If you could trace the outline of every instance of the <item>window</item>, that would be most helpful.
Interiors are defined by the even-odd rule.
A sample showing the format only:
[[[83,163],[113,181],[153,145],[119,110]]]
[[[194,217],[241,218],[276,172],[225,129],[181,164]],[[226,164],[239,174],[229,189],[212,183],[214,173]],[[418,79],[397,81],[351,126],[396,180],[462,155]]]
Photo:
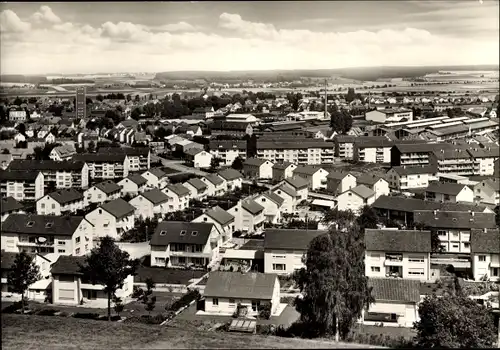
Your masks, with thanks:
[[[155,260],[156,264],[165,264],[166,260],[165,258],[160,258],[156,257]]]
[[[260,302],[258,301],[252,301],[252,311],[256,312],[258,309],[260,305]]]
[[[234,306],[235,304],[235,299],[229,299],[229,306]]]
[[[234,211],[237,212],[238,212],[238,208],[234,208]]]
[[[185,230],[181,230],[180,233],[181,236],[185,236],[186,235],[186,231]]]
[[[56,207],[56,205],[54,204],[52,204],[52,209],[55,209]]]
[[[160,235],[163,236],[165,236],[167,233],[167,231],[162,230],[161,232],[160,230]]]
[[[198,235],[198,231],[192,231],[192,236],[197,236]]]
[[[78,255],[80,254],[80,248],[78,248],[75,250],[75,254]]]
[[[483,262],[487,261],[486,260],[486,256],[484,255],[479,255],[478,257],[478,261]]]
[[[51,228],[53,225],[53,223],[46,223],[45,228]]]
[[[424,274],[424,270],[422,269],[409,269],[408,272],[409,275],[423,276]]]
[[[213,306],[218,306],[219,305],[218,300],[218,298],[213,298],[212,301]]]
[[[43,203],[41,203],[41,208],[44,209],[45,208],[45,204]]]
[[[371,268],[371,272],[380,272],[380,267],[376,266],[372,266]]]
[[[444,230],[439,230],[437,231],[439,236],[446,236],[446,231]]]
[[[80,243],[80,237],[76,237],[75,239],[75,243],[78,243],[76,244]]]
[[[58,243],[58,245],[65,245],[66,242],[64,241],[59,240]]]
[[[65,249],[59,249],[58,252],[61,253],[65,253]]]
[[[499,275],[500,269],[498,268],[493,268],[492,271],[491,275],[495,277],[498,277]]]
[[[202,220],[206,222],[207,220],[207,218],[206,217]]]
[[[284,255],[273,255],[272,258],[283,259],[287,257]]]
[[[31,222],[28,222],[26,226],[29,227],[33,227],[34,223],[34,221],[29,221]]]
[[[410,256],[408,260],[410,262],[423,263],[424,261],[424,257],[422,256]]]
[[[464,248],[469,249],[470,249],[470,243],[464,243]]]
[[[284,264],[273,264],[273,270],[278,271],[285,271],[286,269],[286,265]]]

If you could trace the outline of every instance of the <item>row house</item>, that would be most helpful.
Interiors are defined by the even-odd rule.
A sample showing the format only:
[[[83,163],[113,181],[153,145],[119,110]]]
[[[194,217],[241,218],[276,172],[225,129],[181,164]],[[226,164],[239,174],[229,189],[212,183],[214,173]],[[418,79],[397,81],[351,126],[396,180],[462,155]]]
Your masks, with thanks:
[[[227,185],[227,191],[231,191],[242,188],[243,175],[238,171],[234,169],[230,168],[226,169],[218,172],[217,175],[225,181]]]
[[[63,255],[83,255],[88,254],[93,247],[92,224],[84,218],[79,216],[67,216],[20,214],[11,214],[2,225],[1,243],[2,249],[8,252],[18,253],[22,251],[29,253],[38,253],[42,254],[55,253]]]
[[[92,186],[84,192],[85,201],[87,205],[91,203],[97,203],[101,204],[107,201],[110,201],[121,197],[121,192],[122,188],[117,184],[111,180],[107,180],[96,184]]]
[[[281,222],[281,213],[284,200],[283,198],[271,191],[270,191],[257,195],[253,200],[264,208],[263,212],[266,223],[267,222],[274,224]]]
[[[258,203],[254,200],[250,198],[241,200],[233,207],[226,211],[235,218],[234,224],[235,230],[240,231],[246,233],[251,233],[258,232],[263,229],[264,221],[265,221],[264,210],[265,208]]]
[[[147,180],[142,175],[136,174],[131,174],[117,183],[117,184],[121,189],[121,195],[127,195],[135,196],[140,193],[145,191],[147,186]]]
[[[74,155],[76,154],[76,150],[73,144],[66,144],[64,145],[58,146],[52,149],[52,150],[49,155],[49,159],[56,161],[66,161],[71,160]]]
[[[221,159],[224,165],[231,166],[236,158],[239,157],[245,160],[247,153],[247,141],[228,141],[210,140],[209,146],[210,152],[214,157]]]
[[[166,213],[173,210],[169,210],[169,201],[172,201],[172,199],[160,190],[156,188],[152,189],[139,194],[128,202],[135,207],[135,217],[144,219],[148,218],[161,217]]]
[[[432,182],[426,189],[425,196],[427,200],[433,201],[441,203],[450,202],[454,203],[461,202],[465,202],[474,203],[474,192],[469,186],[462,184],[446,182]]]
[[[301,140],[294,140],[293,142],[281,140],[269,141],[259,141],[257,144],[257,157],[274,162],[289,162],[304,165],[316,165],[320,164],[333,163],[334,157],[334,144],[331,142],[327,142],[320,140],[303,139]]]
[[[208,194],[208,185],[204,182],[198,178],[192,178],[182,184],[190,191],[190,199],[195,199],[201,201],[202,201],[207,198]]]
[[[474,186],[474,199],[485,205],[498,206],[500,203],[500,178],[496,177],[497,178],[488,178],[481,181]]]
[[[210,196],[220,196],[224,195],[227,191],[227,182],[221,177],[216,174],[209,174],[201,178],[201,180],[207,187],[207,195]]]
[[[430,182],[435,180],[437,175],[437,168],[431,165],[411,166],[402,165],[404,166],[394,166],[388,171],[386,177],[388,180],[390,188],[399,191],[403,191],[411,189],[427,188]]]
[[[365,229],[365,275],[370,278],[382,278],[387,277],[392,278],[415,279],[425,281],[431,278],[430,266],[431,240],[431,231],[384,229]]]
[[[235,224],[235,217],[223,209],[218,206],[213,208],[206,211],[201,215],[193,220],[191,222],[200,223],[212,223],[216,228],[220,234],[222,238],[223,243],[227,241],[232,238],[232,234],[236,231]]]
[[[16,214],[16,213],[20,214],[24,213],[24,206],[12,197],[7,197],[5,198],[0,198],[0,207],[1,223],[3,223],[7,218],[10,214]]]
[[[89,187],[89,166],[83,161],[74,160],[68,161],[38,160],[24,160],[14,159],[9,165],[8,169],[19,171],[35,171],[42,172],[44,181],[45,189],[55,183],[57,189],[68,188],[76,188],[84,190]]]
[[[272,177],[273,181],[280,181],[286,178],[289,178],[293,176],[293,172],[297,167],[297,165],[293,163],[289,162],[285,162],[281,163],[275,163],[272,168]]]
[[[74,189],[61,189],[46,195],[36,202],[36,210],[39,215],[59,215],[75,213],[78,210],[83,210],[85,207],[84,195],[80,192]]]
[[[481,281],[487,279],[491,281],[500,281],[500,233],[497,227],[496,229],[475,229],[471,230],[471,256],[473,276],[476,281]]]
[[[149,147],[102,147],[98,149],[98,154],[107,154],[126,155],[128,163],[128,168],[130,172],[134,172],[145,171],[150,169],[151,157],[151,153]]]
[[[11,197],[18,201],[35,201],[44,196],[44,176],[42,172],[32,171],[10,170],[0,170],[0,194],[2,198]]]
[[[177,211],[181,211],[189,207],[189,201],[191,193],[189,189],[182,185],[183,184],[177,183],[179,184],[172,184],[168,185],[161,190],[168,198],[168,212]]]
[[[146,179],[147,183],[146,186],[149,188],[162,188],[168,183],[168,179],[167,174],[160,169],[158,168],[153,168],[148,170],[141,174],[142,177]]]
[[[93,235],[94,239],[98,239],[109,236],[115,239],[119,239],[123,233],[127,232],[134,227],[135,219],[134,220],[135,207],[122,199],[120,198],[104,203],[94,210],[87,214],[85,218],[93,225]]]
[[[293,176],[298,176],[305,180],[308,184],[309,189],[314,191],[315,190],[325,188],[327,187],[327,179],[328,171],[324,170],[323,168],[310,166],[298,166],[293,172]]]
[[[83,161],[88,165],[90,177],[95,180],[120,179],[128,176],[130,170],[129,167],[129,161],[126,154],[98,153],[89,153],[87,154],[78,154],[73,158],[77,160]]]
[[[257,180],[262,179],[272,179],[272,173],[273,164],[271,161],[260,158],[249,158],[244,161],[243,168],[243,174],[248,178]]]

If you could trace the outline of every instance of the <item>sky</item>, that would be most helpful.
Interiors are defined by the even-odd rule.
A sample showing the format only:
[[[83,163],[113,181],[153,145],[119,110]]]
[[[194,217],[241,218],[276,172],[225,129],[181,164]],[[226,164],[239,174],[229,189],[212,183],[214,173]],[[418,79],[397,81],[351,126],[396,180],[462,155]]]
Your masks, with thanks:
[[[201,2],[109,2],[5,3],[0,4],[0,74],[13,74],[151,72],[195,70],[214,70],[327,69],[353,67],[499,64],[499,0],[422,1],[330,1]]]

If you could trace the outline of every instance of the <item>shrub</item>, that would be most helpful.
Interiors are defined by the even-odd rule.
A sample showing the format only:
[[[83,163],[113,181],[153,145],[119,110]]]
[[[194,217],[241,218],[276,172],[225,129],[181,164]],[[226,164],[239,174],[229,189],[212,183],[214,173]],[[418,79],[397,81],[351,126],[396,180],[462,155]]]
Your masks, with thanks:
[[[71,315],[67,312],[63,311],[59,313],[59,316],[63,317],[67,317]]]
[[[265,319],[270,319],[271,315],[271,311],[272,307],[271,303],[267,302],[259,306],[259,317]]]
[[[256,333],[262,335],[274,335],[276,331],[276,327],[275,326],[270,324],[260,325],[258,324],[256,327]]]
[[[54,309],[41,309],[43,310],[39,310],[36,314],[42,316],[54,316],[57,311],[58,313],[58,310]]]
[[[72,316],[76,318],[87,319],[92,319],[96,320],[99,319],[100,315],[97,313],[76,313]]]
[[[22,308],[22,303],[21,301],[17,301],[13,303],[14,304],[8,306],[3,309],[2,308],[2,313],[14,313]]]
[[[297,297],[292,297],[286,296],[288,297],[281,297],[280,299],[280,303],[285,303],[289,305],[294,305],[296,298]]]
[[[201,295],[199,291],[196,289],[191,289],[193,290],[188,290],[188,292],[184,294],[181,298],[175,301],[171,306],[170,310],[172,311],[176,311],[185,306],[189,305],[192,301],[196,300],[197,301],[201,299]]]

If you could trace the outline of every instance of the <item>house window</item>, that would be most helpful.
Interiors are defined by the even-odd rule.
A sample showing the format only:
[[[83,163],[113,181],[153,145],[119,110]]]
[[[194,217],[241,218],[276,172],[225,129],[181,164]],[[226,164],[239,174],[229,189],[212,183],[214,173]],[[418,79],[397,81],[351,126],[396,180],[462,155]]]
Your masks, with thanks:
[[[235,299],[229,299],[229,305],[230,307],[234,307],[235,305]]]
[[[46,223],[45,228],[51,228],[53,225],[53,223]]]
[[[469,249],[470,249],[470,243],[464,243],[464,248]]]
[[[409,269],[408,273],[409,275],[422,276],[424,275],[424,270],[422,269]]]
[[[186,235],[186,231],[185,230],[181,230],[180,233],[181,236],[185,236]]]
[[[408,260],[410,262],[423,263],[424,261],[424,257],[420,256],[410,256]]]
[[[500,269],[498,268],[493,268],[492,271],[491,276],[496,277],[500,276],[499,275],[499,271]]]
[[[165,258],[160,258],[156,257],[155,260],[156,264],[160,264],[164,265],[166,261]]]
[[[286,264],[273,264],[273,270],[278,271],[285,271],[286,269]]]
[[[163,236],[165,236],[167,232],[162,230],[161,232],[160,230],[160,235]]]
[[[281,259],[283,259],[287,257],[284,255],[273,255],[272,258]]]
[[[444,230],[438,230],[438,235],[441,236],[446,236],[446,231]]]
[[[264,198],[263,197],[261,201],[263,202],[266,202],[266,199]]]
[[[59,245],[65,245],[66,242],[64,241],[60,241],[59,239],[58,244]]]
[[[65,249],[60,249],[59,248],[58,253],[65,253]]]
[[[76,237],[75,239],[75,243],[78,243],[76,244],[80,243],[80,237]]]
[[[218,298],[213,298],[212,301],[213,306],[218,306],[219,305]]]
[[[486,260],[486,256],[484,255],[479,255],[478,257],[478,261],[483,262],[487,261]]]
[[[202,220],[206,222],[207,220],[207,218],[206,217]]]
[[[41,203],[41,208],[44,209],[45,208],[45,204],[43,203]]]
[[[80,248],[78,248],[75,250],[75,254],[78,255],[80,254]]]
[[[192,231],[192,236],[197,236],[198,235],[198,231]]]
[[[31,222],[28,222],[26,226],[29,227],[33,227],[34,223],[34,221],[29,221]]]
[[[371,268],[371,272],[380,272],[380,267],[376,266],[372,266]]]
[[[352,196],[352,193],[350,192],[349,191],[348,196]]]
[[[252,301],[252,311],[256,312],[258,309],[260,305],[260,302],[258,301]]]

